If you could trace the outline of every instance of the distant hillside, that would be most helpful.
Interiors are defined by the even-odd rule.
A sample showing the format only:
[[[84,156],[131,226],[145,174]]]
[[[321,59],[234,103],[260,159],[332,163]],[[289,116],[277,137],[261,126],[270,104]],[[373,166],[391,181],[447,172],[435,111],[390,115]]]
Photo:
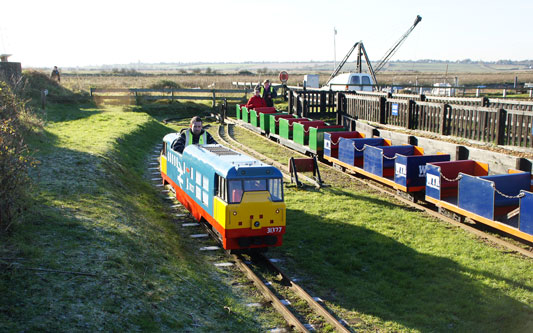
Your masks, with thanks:
[[[237,73],[241,71],[249,71],[253,73],[276,73],[283,70],[304,73],[311,73],[332,72],[335,66],[332,61],[311,61],[307,62],[255,62],[233,63],[138,63],[105,65],[89,67],[62,68],[63,71],[90,72],[112,71],[116,72],[135,71],[175,72],[180,73],[206,73]],[[508,71],[533,71],[533,60],[514,61],[508,60],[502,60],[494,62],[473,61],[469,59],[458,61],[433,60],[432,59],[413,61],[390,61],[381,72],[420,72],[443,73],[463,73],[467,72],[474,73],[494,73]],[[355,70],[355,58],[343,66],[344,71]]]

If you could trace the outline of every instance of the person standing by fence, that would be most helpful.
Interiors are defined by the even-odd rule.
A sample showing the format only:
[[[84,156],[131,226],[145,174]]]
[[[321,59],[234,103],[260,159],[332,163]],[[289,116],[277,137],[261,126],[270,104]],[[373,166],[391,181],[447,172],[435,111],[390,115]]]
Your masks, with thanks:
[[[277,93],[275,88],[271,85],[269,80],[267,79],[262,83],[264,84],[259,86],[260,90],[260,94],[262,98],[263,98],[265,102],[267,107],[272,107],[274,106],[273,99],[277,97]]]

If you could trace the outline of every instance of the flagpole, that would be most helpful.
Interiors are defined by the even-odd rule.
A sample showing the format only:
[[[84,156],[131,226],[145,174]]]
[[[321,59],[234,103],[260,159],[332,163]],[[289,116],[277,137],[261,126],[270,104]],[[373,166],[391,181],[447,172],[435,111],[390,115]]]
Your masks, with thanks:
[[[337,32],[335,26],[334,28],[334,66],[333,70],[337,69],[336,68],[336,36]]]

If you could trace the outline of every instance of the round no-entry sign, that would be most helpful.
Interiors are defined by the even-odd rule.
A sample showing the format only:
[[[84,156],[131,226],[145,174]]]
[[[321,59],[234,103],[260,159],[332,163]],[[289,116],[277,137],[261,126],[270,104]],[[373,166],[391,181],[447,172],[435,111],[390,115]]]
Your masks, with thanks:
[[[286,83],[289,77],[288,73],[285,71],[281,71],[279,75],[279,78],[282,83]]]

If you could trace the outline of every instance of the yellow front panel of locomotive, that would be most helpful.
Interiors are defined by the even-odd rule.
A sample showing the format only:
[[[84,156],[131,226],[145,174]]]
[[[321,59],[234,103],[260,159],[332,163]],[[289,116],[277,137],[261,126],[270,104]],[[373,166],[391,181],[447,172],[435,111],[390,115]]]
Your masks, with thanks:
[[[228,229],[227,228],[226,222],[229,220],[227,218],[228,204],[218,197],[216,195],[214,198],[214,218],[224,229]]]
[[[266,191],[262,192],[245,192],[240,204],[231,204],[227,206],[228,214],[228,221],[225,228],[230,229],[248,228],[255,229],[278,226],[285,226],[285,202],[272,202],[269,200],[270,194]]]
[[[161,155],[160,158],[160,169],[162,173],[166,175],[167,173],[167,160],[165,156],[163,155]]]

